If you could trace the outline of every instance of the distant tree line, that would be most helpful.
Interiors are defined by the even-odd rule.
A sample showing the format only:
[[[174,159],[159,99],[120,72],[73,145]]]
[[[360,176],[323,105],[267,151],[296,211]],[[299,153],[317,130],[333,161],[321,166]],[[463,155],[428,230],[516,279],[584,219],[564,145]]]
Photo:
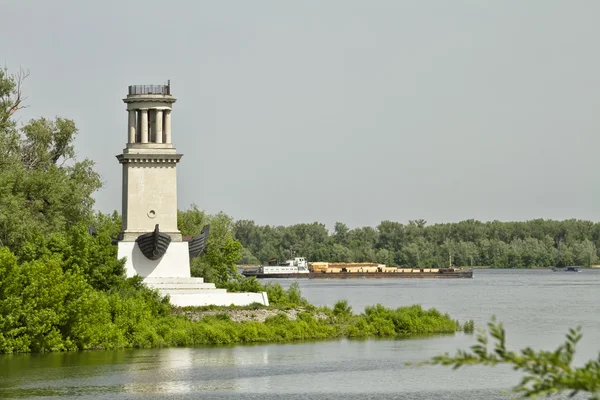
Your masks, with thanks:
[[[305,257],[310,261],[349,262],[377,262],[393,266],[439,267],[444,266],[488,266],[498,268],[522,268],[575,265],[586,266],[596,265],[600,243],[600,223],[573,219],[561,221],[537,219],[524,222],[482,222],[474,220],[429,225],[423,220],[410,221],[406,224],[384,220],[376,227],[362,227],[351,229],[343,223],[337,222],[332,233],[322,223],[300,224],[289,226],[261,226],[250,220],[239,220],[234,223],[234,236],[243,246],[241,264],[255,264],[267,262],[269,258],[287,259],[292,255]]]

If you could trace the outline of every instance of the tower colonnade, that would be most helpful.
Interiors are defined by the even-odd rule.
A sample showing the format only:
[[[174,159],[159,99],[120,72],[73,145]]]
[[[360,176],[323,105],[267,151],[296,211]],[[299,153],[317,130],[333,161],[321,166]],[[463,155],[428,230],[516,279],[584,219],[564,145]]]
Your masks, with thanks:
[[[139,109],[129,109],[128,128],[128,143],[133,144],[140,143],[145,144],[149,143],[166,144],[171,144],[171,108],[141,108]]]

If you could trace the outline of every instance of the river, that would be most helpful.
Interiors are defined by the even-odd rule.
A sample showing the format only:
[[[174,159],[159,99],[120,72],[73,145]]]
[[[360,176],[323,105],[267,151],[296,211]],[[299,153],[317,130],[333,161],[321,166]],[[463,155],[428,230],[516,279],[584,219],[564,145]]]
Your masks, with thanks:
[[[519,374],[505,367],[468,367],[457,370],[436,366],[407,366],[406,362],[424,361],[438,354],[467,348],[475,342],[474,335],[461,334],[398,340],[345,340],[269,345],[85,352],[62,354],[0,356],[0,398],[154,399],[283,399],[509,399],[509,389],[519,382]],[[555,272],[547,270],[475,270],[473,279],[339,280],[300,280],[302,292],[313,304],[331,306],[336,300],[347,299],[356,312],[377,303],[392,307],[421,303],[425,308],[434,307],[462,321],[473,319],[478,327],[484,327],[493,314],[505,324],[509,348],[515,349],[529,346],[539,349],[553,349],[562,342],[569,327],[583,326],[583,338],[579,345],[576,360],[578,365],[600,353],[600,315],[597,310],[600,299],[600,270],[584,270],[579,273]]]

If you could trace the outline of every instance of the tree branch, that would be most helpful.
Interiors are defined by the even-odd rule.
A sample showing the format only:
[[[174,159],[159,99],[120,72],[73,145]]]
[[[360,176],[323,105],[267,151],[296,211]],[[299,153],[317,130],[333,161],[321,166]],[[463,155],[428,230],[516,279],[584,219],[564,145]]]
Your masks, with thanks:
[[[9,117],[15,113],[19,110],[28,107],[22,104],[27,97],[24,97],[22,91],[23,87],[23,83],[30,74],[30,70],[25,70],[21,67],[19,71],[15,77],[16,88],[15,89],[15,95],[14,100],[11,106],[9,106],[7,112],[7,116]]]

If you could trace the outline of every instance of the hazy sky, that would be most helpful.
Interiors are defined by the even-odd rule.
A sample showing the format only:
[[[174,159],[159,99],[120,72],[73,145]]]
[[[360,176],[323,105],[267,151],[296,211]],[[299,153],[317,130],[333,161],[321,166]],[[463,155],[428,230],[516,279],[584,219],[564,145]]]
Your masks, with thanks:
[[[261,224],[287,225],[302,222],[346,222],[350,227],[422,218],[431,223],[466,219],[505,220],[584,218],[600,221],[600,102],[599,1],[503,0],[280,1],[52,1],[0,0],[0,60],[13,72],[22,66],[32,71],[25,88],[29,105],[20,118],[65,116],[75,120],[81,132],[76,142],[79,156],[94,159],[106,185],[96,196],[100,211],[120,210],[121,172],[117,158],[127,139],[127,116],[123,100],[130,84],[163,84],[170,78],[176,102],[173,113],[173,143],[184,156],[178,167],[179,208],[186,208],[193,202],[211,214],[222,210],[237,219],[252,219]]]

